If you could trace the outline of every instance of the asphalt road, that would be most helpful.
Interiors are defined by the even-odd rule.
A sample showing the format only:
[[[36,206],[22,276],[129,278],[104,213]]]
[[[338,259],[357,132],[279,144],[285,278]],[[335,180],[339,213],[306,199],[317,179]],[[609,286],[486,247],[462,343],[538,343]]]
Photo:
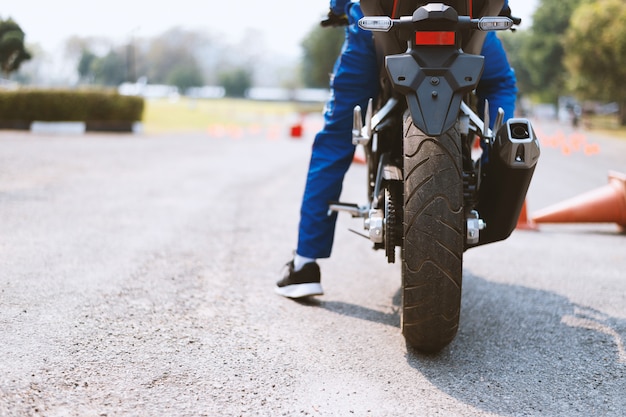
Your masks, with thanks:
[[[0,132],[0,416],[527,416],[624,416],[626,405],[626,238],[614,224],[542,225],[539,231],[515,231],[510,240],[467,251],[465,258],[463,303],[458,337],[441,354],[425,356],[406,348],[399,326],[399,264],[387,265],[383,252],[372,252],[370,243],[347,230],[361,230],[362,221],[340,216],[333,258],[321,262],[325,295],[315,301],[298,303],[273,294],[273,285],[295,246],[299,204],[315,122],[299,140],[264,129],[234,133],[221,129],[182,135],[100,135],[71,136]],[[626,171],[626,142],[543,122],[536,129],[546,144],[527,201],[529,213],[607,183],[608,170]],[[364,202],[364,166],[354,164],[345,182],[344,201]]]

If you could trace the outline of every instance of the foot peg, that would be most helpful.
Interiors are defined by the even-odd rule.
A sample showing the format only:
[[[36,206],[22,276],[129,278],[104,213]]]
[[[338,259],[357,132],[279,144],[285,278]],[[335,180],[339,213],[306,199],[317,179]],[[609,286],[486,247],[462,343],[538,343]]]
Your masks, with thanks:
[[[360,235],[368,238],[375,243],[382,243],[384,234],[384,214],[383,210],[377,209],[371,209],[366,206],[360,206],[350,203],[335,202],[330,204],[328,214],[329,216],[334,212],[346,212],[352,215],[353,218],[364,218],[364,229],[369,231],[368,235]]]
[[[330,203],[328,213],[329,217],[333,212],[346,212],[350,214],[353,218],[362,217],[366,217],[369,211],[367,207],[360,206],[356,204],[350,203],[334,202]]]

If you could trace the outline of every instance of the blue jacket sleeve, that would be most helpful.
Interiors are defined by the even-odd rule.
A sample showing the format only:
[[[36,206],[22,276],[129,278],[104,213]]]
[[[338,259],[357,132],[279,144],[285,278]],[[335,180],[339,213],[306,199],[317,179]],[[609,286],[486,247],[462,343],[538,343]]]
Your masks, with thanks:
[[[346,5],[351,1],[349,0],[330,0],[330,7],[333,13],[337,14],[338,15],[342,15],[346,13],[345,10]]]

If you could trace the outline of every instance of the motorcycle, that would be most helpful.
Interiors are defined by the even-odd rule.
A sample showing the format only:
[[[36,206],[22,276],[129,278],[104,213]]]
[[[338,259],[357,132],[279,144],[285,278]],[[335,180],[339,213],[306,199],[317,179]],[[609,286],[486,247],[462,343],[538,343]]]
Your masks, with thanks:
[[[364,219],[364,233],[373,243],[375,249],[383,250],[390,264],[396,261],[396,247],[401,248],[402,285],[401,328],[407,344],[420,351],[437,352],[449,344],[457,333],[460,319],[463,254],[468,249],[508,238],[516,226],[540,152],[539,143],[530,121],[522,118],[505,119],[501,108],[491,129],[487,102],[482,118],[475,111],[476,99],[473,93],[482,75],[484,59],[480,54],[486,31],[511,29],[517,21],[509,16],[500,16],[503,0],[449,0],[444,3],[409,2],[393,2],[393,11],[390,2],[361,1],[364,16],[359,22],[361,28],[373,31],[377,52],[384,60],[384,67],[380,72],[381,90],[378,97],[370,100],[363,119],[361,107],[354,108],[353,143],[363,148],[366,157],[368,205],[334,202],[329,211],[345,212]]]

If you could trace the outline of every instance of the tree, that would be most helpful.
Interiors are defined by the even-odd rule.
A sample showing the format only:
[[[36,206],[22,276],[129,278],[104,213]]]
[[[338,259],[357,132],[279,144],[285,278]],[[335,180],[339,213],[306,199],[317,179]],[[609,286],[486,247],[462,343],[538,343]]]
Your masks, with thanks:
[[[98,84],[109,86],[117,86],[126,80],[126,62],[124,54],[111,50],[107,55],[101,58],[98,58],[93,61],[93,67],[94,81]]]
[[[187,65],[183,66],[178,66],[171,70],[168,76],[167,83],[176,86],[182,94],[191,87],[198,87],[204,84],[202,75],[197,65]]]
[[[517,81],[517,85],[521,96],[533,92],[534,88],[531,76],[532,67],[531,69],[523,58],[523,53],[525,46],[530,38],[531,34],[529,30],[518,30],[514,32],[511,31],[497,34],[501,40],[512,68],[514,69]]]
[[[164,33],[151,41],[146,53],[140,57],[143,65],[139,65],[140,73],[147,76],[151,83],[169,83],[173,73],[179,73],[176,77],[180,78],[180,68],[189,68],[188,74],[195,73],[201,73],[195,54],[195,49],[207,41],[202,34],[183,30],[178,28],[174,28]]]
[[[532,89],[538,93],[540,98],[546,101],[556,103],[559,96],[563,94],[566,82],[566,72],[563,62],[564,52],[563,43],[563,37],[569,26],[572,13],[580,4],[589,0],[540,0],[540,4],[533,16],[533,24],[530,36],[525,42],[520,55],[529,71],[529,80],[532,84]]]
[[[17,71],[22,63],[27,60],[31,59],[30,53],[24,48],[24,39],[25,35],[18,24],[11,19],[6,20],[0,20],[0,69],[8,76],[12,71]]]
[[[572,18],[572,22],[565,39],[565,64],[570,74],[569,85],[585,98],[620,102],[620,121],[622,125],[626,125],[626,91],[623,87],[626,76],[626,4],[621,0],[600,0],[593,3],[581,5],[575,12]]]
[[[87,49],[83,49],[79,60],[78,67],[78,73],[81,80],[89,82],[93,81],[94,75],[94,63],[98,58],[94,53]]]
[[[226,96],[233,97],[244,97],[246,90],[250,88],[252,84],[252,75],[249,69],[245,68],[238,68],[238,69],[231,71],[220,73],[219,79],[220,83],[225,90]]]
[[[167,84],[174,85],[184,90],[191,86],[200,86],[204,84],[203,75],[201,68],[196,58],[200,49],[206,42],[205,34],[200,33],[183,31],[179,29],[172,29],[155,38],[145,39],[134,39],[129,43],[116,46],[106,39],[92,37],[88,38],[72,37],[66,41],[66,56],[76,62],[76,69],[81,81],[104,85],[114,86],[126,81],[134,82],[139,76],[145,76],[152,84]],[[101,51],[109,50],[104,56]]]
[[[323,28],[320,26],[315,26],[309,33],[302,43],[304,53],[302,65],[302,78],[305,86],[310,87],[327,88],[329,84],[329,75],[332,73],[334,64],[340,53],[344,38],[344,28]]]
[[[32,56],[31,59],[21,65],[18,71],[11,73],[10,77],[14,81],[22,85],[32,84],[36,82],[49,72],[49,64],[47,60],[48,58],[45,50],[38,44],[29,45],[29,52]]]

